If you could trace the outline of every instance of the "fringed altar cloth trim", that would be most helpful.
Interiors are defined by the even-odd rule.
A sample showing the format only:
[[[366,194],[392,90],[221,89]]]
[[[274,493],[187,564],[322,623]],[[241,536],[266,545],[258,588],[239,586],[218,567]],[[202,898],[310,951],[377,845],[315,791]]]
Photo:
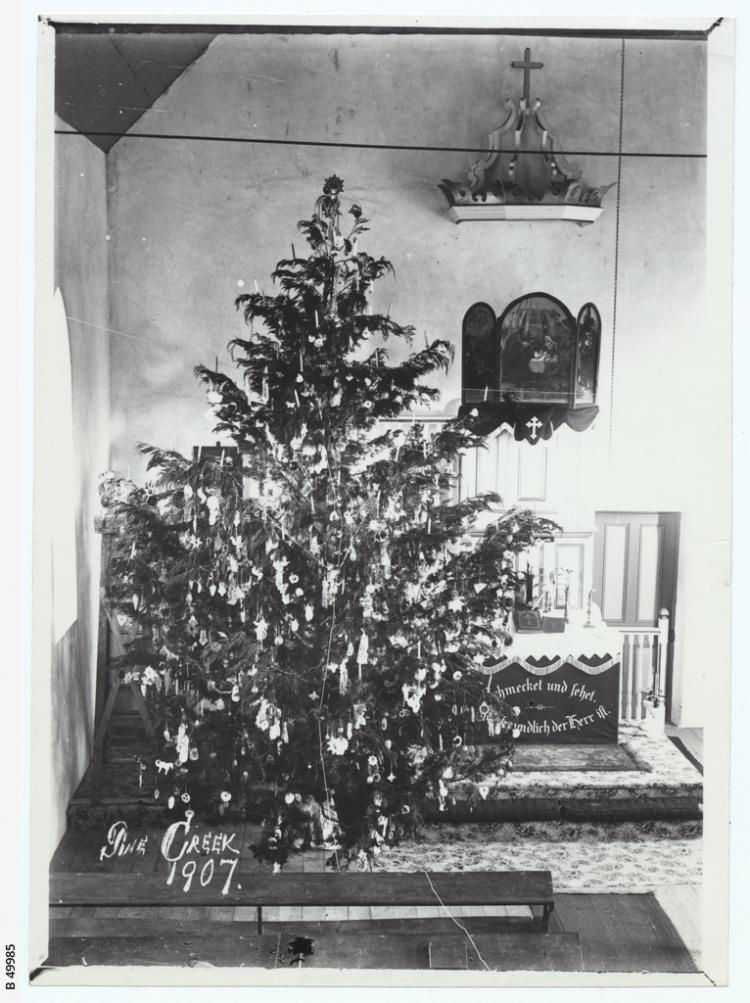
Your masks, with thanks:
[[[590,675],[597,675],[609,670],[619,662],[620,658],[605,654],[600,662],[593,664],[573,656],[560,656],[551,660],[546,664],[540,665],[531,660],[512,656],[507,656],[491,665],[478,665],[477,669],[485,675],[494,675],[513,664],[517,664],[531,674],[538,676],[545,676],[554,672],[565,664],[571,665]],[[594,658],[599,656],[588,656]]]

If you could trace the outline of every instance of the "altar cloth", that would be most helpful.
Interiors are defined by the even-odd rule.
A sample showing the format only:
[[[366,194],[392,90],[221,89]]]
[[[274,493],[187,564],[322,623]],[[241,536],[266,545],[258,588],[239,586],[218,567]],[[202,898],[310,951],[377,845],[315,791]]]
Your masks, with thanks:
[[[621,636],[619,632],[601,622],[588,628],[581,623],[567,624],[563,633],[524,632],[516,633],[509,644],[477,668],[488,677],[487,685],[512,707],[517,717],[517,740],[524,742],[599,744],[617,743],[618,737],[620,682]]]
[[[521,665],[534,675],[546,675],[565,663],[569,663],[592,675],[600,674],[621,661],[622,647],[622,635],[618,630],[608,627],[602,620],[590,627],[585,626],[581,616],[578,622],[566,624],[565,632],[515,632],[507,643],[498,646],[495,653],[476,668],[482,673],[491,675],[515,662]]]
[[[513,635],[511,643],[504,648],[502,654],[513,661],[542,658],[567,660],[571,657],[577,660],[596,660],[601,661],[607,656],[613,660],[619,661],[622,647],[621,634],[616,630],[602,624],[589,628],[568,623],[564,632],[558,633],[529,632],[517,633]]]

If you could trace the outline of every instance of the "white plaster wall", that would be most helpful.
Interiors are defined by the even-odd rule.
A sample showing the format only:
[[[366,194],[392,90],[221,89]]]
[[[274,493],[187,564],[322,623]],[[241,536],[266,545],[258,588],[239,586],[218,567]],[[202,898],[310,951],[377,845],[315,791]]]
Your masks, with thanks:
[[[74,469],[54,476],[68,476],[73,487],[75,538],[74,622],[58,642],[52,644],[51,671],[51,769],[48,824],[49,850],[54,850],[66,827],[66,808],[91,759],[96,685],[101,539],[92,526],[98,503],[97,478],[109,463],[109,376],[106,231],[106,166],[104,154],[89,141],[70,136],[58,136],[55,147],[55,204],[56,226],[54,284],[61,291],[67,313],[72,384]],[[54,505],[59,482],[49,483],[42,472],[35,482],[35,491],[47,493],[49,505]],[[55,398],[47,387],[41,407],[45,408],[52,423],[55,419]],[[46,331],[40,331],[39,350],[44,351]],[[42,289],[39,295],[52,297],[53,290]],[[58,388],[57,374],[51,374],[54,391]]]

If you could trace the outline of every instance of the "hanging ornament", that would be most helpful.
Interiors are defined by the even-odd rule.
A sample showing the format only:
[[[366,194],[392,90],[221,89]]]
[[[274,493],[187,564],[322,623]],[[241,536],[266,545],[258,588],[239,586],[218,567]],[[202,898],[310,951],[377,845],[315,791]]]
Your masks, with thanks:
[[[190,745],[189,737],[186,732],[186,728],[184,724],[180,724],[176,741],[176,749],[179,763],[183,764],[187,761],[189,753]]]
[[[347,662],[343,661],[340,666],[339,671],[339,693],[344,696],[347,692],[349,687],[349,676]]]
[[[362,670],[362,666],[367,664],[369,656],[369,639],[364,630],[362,630],[357,653],[357,663],[359,667],[359,677],[361,680]]]
[[[261,645],[268,635],[268,622],[262,617],[254,623],[256,638]]]
[[[304,613],[306,622],[311,622],[314,614],[314,610],[312,605],[307,604],[304,609]]]
[[[343,755],[346,751],[349,745],[348,740],[343,733],[336,736],[332,736],[329,738],[327,743],[329,751],[336,755]]]
[[[366,591],[366,593],[361,600],[363,618],[368,619],[372,618],[374,611],[374,605],[372,593]]]
[[[220,508],[220,501],[218,497],[212,494],[207,497],[206,501],[206,505],[209,515],[209,525],[214,526],[217,521]]]
[[[381,551],[381,557],[380,561],[385,578],[389,577],[391,573],[391,561],[389,552],[387,546],[384,544]]]

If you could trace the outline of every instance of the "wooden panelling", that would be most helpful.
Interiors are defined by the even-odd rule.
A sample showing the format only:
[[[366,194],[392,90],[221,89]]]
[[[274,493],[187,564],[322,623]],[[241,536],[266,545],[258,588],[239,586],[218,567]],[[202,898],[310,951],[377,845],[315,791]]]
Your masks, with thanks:
[[[659,575],[663,534],[663,526],[642,524],[639,529],[638,567],[636,589],[636,617],[638,621],[652,622],[657,618],[659,606],[658,601]]]
[[[604,563],[602,579],[602,616],[608,622],[623,622],[625,615],[625,601],[628,541],[629,527],[624,525],[606,524],[604,528]]]
[[[548,458],[548,446],[540,444],[532,448],[519,449],[518,456],[518,476],[517,497],[519,502],[543,502],[547,500]]]

